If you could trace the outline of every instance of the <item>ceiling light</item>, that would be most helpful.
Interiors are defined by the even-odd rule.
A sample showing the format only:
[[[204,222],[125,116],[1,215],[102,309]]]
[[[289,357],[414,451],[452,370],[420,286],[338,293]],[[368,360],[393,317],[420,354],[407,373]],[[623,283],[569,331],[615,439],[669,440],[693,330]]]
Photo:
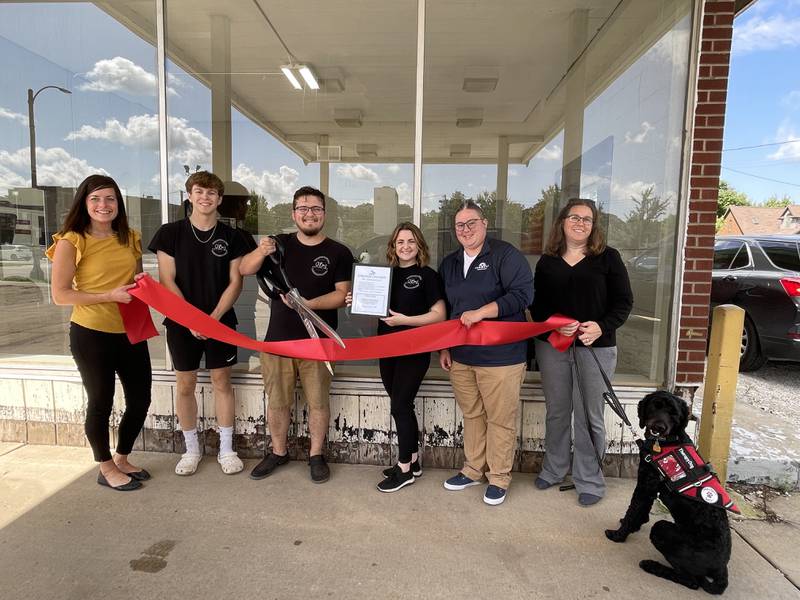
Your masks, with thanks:
[[[487,78],[482,78],[470,77],[463,80],[462,90],[466,92],[477,93],[487,93],[495,90],[499,79],[493,77]]]
[[[313,90],[319,90],[320,86],[314,74],[309,66],[305,65],[298,65],[297,68],[300,74],[305,81],[309,88]]]
[[[356,152],[359,157],[372,158],[376,158],[378,155],[378,146],[375,144],[356,144]]]
[[[450,158],[469,158],[471,154],[471,144],[450,144]]]
[[[473,128],[481,126],[483,122],[483,109],[479,108],[465,108],[457,110],[457,117],[456,126],[460,128]]]
[[[335,109],[334,114],[334,120],[338,126],[345,128],[356,128],[362,126],[362,115],[360,110],[356,109]]]
[[[294,89],[298,90],[303,89],[299,81],[292,70],[291,66],[282,66],[281,70],[285,76],[289,81]]]

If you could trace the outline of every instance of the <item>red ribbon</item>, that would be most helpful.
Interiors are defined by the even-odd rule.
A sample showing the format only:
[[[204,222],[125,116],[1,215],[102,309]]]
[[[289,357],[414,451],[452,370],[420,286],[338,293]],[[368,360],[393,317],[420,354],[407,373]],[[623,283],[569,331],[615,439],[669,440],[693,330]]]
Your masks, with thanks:
[[[516,342],[551,331],[548,340],[554,348],[563,351],[571,344],[572,338],[561,335],[555,329],[574,322],[571,318],[555,314],[544,322],[483,321],[468,328],[458,320],[451,320],[380,336],[345,339],[346,349],[329,339],[308,339],[274,342],[259,342],[229,328],[171,292],[150,277],[145,275],[129,293],[139,301],[130,302],[121,312],[129,340],[136,343],[157,335],[149,315],[148,305],[172,320],[207,337],[248,349],[289,357],[313,360],[344,361],[363,360],[413,354],[466,345],[495,345]]]

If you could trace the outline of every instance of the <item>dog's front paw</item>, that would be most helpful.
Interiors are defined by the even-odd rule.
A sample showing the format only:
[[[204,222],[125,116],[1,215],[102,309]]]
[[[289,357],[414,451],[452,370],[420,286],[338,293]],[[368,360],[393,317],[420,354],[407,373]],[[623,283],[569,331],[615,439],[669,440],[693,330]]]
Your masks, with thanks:
[[[608,539],[616,543],[621,543],[625,542],[629,534],[621,528],[620,529],[614,530],[609,529],[605,530],[605,534]]]

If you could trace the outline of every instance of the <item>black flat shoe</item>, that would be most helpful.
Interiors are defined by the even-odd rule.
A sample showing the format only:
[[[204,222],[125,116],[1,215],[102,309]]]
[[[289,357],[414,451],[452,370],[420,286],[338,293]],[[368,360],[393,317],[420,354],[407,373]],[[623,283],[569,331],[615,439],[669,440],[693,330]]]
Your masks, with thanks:
[[[125,474],[134,480],[141,481],[146,481],[152,478],[150,474],[146,469],[140,469],[142,470]]]
[[[142,487],[142,483],[137,480],[132,478],[129,482],[119,486],[111,486],[106,479],[102,472],[99,472],[97,478],[97,484],[108,487],[114,490],[121,491],[130,491],[138,489]]]

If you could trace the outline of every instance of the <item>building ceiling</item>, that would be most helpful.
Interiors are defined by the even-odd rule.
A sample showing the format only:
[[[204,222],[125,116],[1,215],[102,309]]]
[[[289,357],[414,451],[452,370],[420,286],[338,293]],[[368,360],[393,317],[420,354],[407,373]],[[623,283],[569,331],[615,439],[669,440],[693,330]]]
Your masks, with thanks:
[[[317,2],[310,0],[167,0],[167,51],[170,59],[210,88],[213,74],[230,59],[231,103],[310,163],[319,157],[318,145],[329,146],[347,162],[413,162],[414,149],[417,3],[411,0],[356,0]],[[499,136],[510,136],[509,162],[525,162],[563,126],[568,77],[584,62],[586,104],[687,12],[686,0],[505,0],[501,3],[476,0],[429,0],[426,5],[423,154],[425,162],[496,162]],[[112,2],[97,5],[153,43],[152,8],[148,2]],[[324,86],[320,91],[294,90],[279,69],[292,61],[311,65]],[[229,47],[211,32],[213,16],[228,20],[230,31]],[[343,127],[335,121],[343,112],[360,114],[360,127]],[[497,79],[492,91],[464,91],[465,79],[488,87]],[[581,15],[585,15],[585,33],[573,33]]]

